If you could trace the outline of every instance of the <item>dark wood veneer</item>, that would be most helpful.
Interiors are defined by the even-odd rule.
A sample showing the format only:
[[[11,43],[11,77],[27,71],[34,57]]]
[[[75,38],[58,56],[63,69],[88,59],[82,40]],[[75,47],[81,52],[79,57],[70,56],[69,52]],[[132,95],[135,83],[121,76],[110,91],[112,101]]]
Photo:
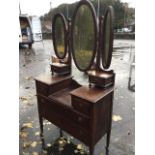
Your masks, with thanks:
[[[36,78],[36,83],[38,103],[38,109],[40,121],[41,131],[41,135],[43,135],[43,130],[42,119],[44,118],[51,122],[62,129],[66,131],[83,142],[90,147],[90,155],[92,155],[94,146],[102,136],[110,131],[112,103],[112,99],[114,87],[110,87],[106,89],[101,88],[94,86],[91,87],[87,86],[82,86],[73,80],[71,76],[54,77],[47,75],[42,75]],[[108,146],[110,144],[107,144],[107,148]]]
[[[61,129],[64,130],[89,146],[90,150],[90,155],[93,155],[95,145],[105,134],[107,135],[106,142],[106,151],[107,155],[108,155],[109,149],[111,131],[112,117],[113,102],[115,79],[115,74],[113,71],[103,70],[108,68],[111,62],[113,41],[113,11],[111,6],[106,12],[105,17],[101,16],[99,24],[99,32],[97,29],[97,22],[95,11],[93,5],[87,0],[83,0],[78,3],[73,16],[72,22],[68,19],[68,30],[66,27],[64,28],[66,36],[65,39],[65,53],[61,59],[58,55],[56,62],[51,63],[51,71],[58,73],[58,75],[48,75],[44,74],[39,76],[35,78],[37,95],[39,120],[40,124],[41,138],[43,135],[43,117],[57,126]],[[86,5],[89,10],[91,11],[94,24],[95,39],[94,44],[93,56],[92,56],[90,64],[86,68],[82,69],[78,66],[76,61],[73,44],[73,34],[75,18],[78,10],[82,5]],[[75,64],[79,70],[86,72],[88,74],[89,82],[89,86],[83,86],[78,83],[74,80],[72,76],[68,75],[60,75],[60,74],[71,73],[71,54],[73,55],[73,59]],[[103,43],[104,39],[100,37],[104,37],[105,25],[106,18],[109,11],[110,11],[111,20],[110,31],[110,46],[109,50],[107,63],[104,63],[103,55],[102,51],[104,46]],[[63,21],[65,21],[63,16],[59,14],[54,17],[54,23],[57,17],[62,17]],[[42,137],[42,143],[44,148],[44,140]],[[62,130],[59,135],[62,136]],[[54,42],[55,49],[56,48],[55,41]],[[103,63],[101,66],[101,58]],[[93,62],[95,58],[96,62]]]

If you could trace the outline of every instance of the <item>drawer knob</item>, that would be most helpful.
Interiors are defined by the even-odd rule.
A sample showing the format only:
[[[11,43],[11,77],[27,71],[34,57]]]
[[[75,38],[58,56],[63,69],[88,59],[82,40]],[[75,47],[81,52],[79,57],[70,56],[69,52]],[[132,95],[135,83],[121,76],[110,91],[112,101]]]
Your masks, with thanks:
[[[82,122],[82,117],[78,117],[78,121],[81,122]]]
[[[79,107],[83,107],[83,104],[79,103]]]
[[[44,103],[44,99],[42,97],[41,99],[41,103]]]

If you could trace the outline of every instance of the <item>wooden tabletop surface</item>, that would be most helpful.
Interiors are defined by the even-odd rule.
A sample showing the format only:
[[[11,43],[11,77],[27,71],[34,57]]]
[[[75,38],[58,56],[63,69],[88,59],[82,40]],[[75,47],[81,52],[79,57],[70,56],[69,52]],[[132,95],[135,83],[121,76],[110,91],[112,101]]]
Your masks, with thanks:
[[[53,76],[50,74],[42,74],[37,77],[33,79],[37,80],[35,81],[39,81],[44,83],[48,85],[54,84],[60,82],[64,80],[70,79],[73,77],[69,75],[67,76],[61,75],[63,76]]]
[[[91,101],[89,102],[95,103],[111,92],[114,90],[114,87],[112,87],[105,89],[97,87],[82,86],[82,87],[77,88],[77,89],[72,91],[70,94],[73,95],[77,97],[79,97],[86,100]]]

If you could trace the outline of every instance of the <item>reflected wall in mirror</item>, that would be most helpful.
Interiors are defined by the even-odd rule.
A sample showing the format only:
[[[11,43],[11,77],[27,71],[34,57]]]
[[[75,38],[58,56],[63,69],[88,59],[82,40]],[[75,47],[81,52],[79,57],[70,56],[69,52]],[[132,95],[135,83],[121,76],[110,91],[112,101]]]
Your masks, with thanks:
[[[102,53],[102,63],[104,68],[107,69],[110,67],[112,57],[113,45],[113,21],[114,23],[113,19],[114,21],[113,12],[113,8],[110,6],[109,6],[106,12],[104,18],[103,29],[102,33],[103,32],[102,36],[103,38],[103,43],[101,51]]]
[[[73,57],[76,65],[78,69],[82,71],[87,71],[85,70],[89,69],[93,62],[95,55],[96,50],[97,32],[96,33],[97,29],[96,16],[93,6],[87,1],[81,1],[77,7],[75,11],[73,16],[72,35],[72,45]]]
[[[53,43],[56,56],[61,59],[63,59],[66,55],[67,50],[67,46],[66,33],[67,29],[65,17],[61,14],[56,14],[53,19],[52,26],[52,27]]]

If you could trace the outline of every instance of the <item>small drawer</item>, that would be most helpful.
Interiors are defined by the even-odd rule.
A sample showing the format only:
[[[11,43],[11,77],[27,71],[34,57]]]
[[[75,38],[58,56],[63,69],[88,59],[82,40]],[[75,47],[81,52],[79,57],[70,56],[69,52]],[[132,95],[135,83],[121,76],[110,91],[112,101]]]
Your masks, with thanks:
[[[48,96],[49,89],[48,85],[45,84],[38,81],[36,81],[37,93],[37,94],[41,94],[47,96]]]
[[[89,129],[89,119],[87,119],[81,116],[78,116],[76,121],[77,121],[78,124],[83,127],[87,129],[88,127]]]
[[[88,117],[84,115],[83,115],[77,111],[76,110],[72,110],[72,111],[65,115],[69,117],[67,118],[70,119],[74,121],[77,125],[86,129],[89,129],[89,121],[90,123],[89,119],[90,121],[89,117]]]
[[[104,77],[96,76],[89,75],[89,83],[93,83],[99,86],[105,87],[105,88],[113,85],[114,83],[114,75],[112,75],[107,78],[106,78],[103,76]],[[103,73],[102,75],[104,75]]]
[[[71,98],[72,102],[72,106],[75,107],[73,108],[80,112],[85,114],[89,116],[90,114],[90,103],[89,102],[77,97],[72,95]]]

